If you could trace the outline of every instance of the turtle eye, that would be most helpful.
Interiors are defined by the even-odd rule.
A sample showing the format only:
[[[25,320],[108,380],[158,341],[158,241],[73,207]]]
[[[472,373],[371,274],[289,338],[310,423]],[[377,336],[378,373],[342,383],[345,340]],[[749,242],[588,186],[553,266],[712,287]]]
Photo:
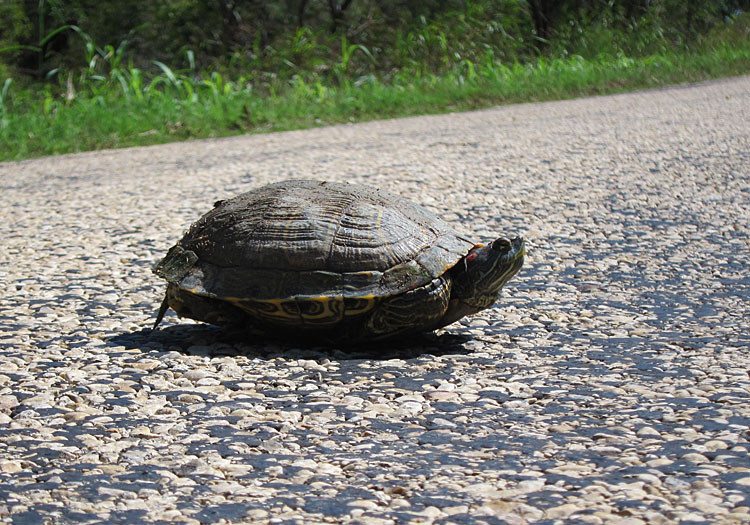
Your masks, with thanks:
[[[495,240],[492,244],[492,249],[498,251],[503,252],[507,252],[511,247],[511,241],[504,237],[502,237]]]

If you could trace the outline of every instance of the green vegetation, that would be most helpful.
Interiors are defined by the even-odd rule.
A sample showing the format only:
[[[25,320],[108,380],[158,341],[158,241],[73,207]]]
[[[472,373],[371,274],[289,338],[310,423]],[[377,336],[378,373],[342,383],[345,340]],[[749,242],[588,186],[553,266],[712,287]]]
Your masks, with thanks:
[[[460,110],[521,101],[558,99],[740,74],[750,71],[750,15],[741,13],[742,2],[720,4],[659,0],[547,2],[543,0],[401,2],[389,9],[390,2],[346,1],[342,3],[305,1],[267,2],[255,4],[255,24],[241,23],[250,13],[229,10],[233,2],[217,2],[230,11],[206,12],[204,2],[168,0],[148,2],[148,9],[137,10],[135,2],[111,3],[93,19],[75,2],[40,1],[30,17],[22,0],[0,3],[0,18],[13,22],[0,31],[0,161],[111,147],[152,144],[184,139],[299,128],[369,119]],[[116,38],[112,44],[97,45],[107,34]]]

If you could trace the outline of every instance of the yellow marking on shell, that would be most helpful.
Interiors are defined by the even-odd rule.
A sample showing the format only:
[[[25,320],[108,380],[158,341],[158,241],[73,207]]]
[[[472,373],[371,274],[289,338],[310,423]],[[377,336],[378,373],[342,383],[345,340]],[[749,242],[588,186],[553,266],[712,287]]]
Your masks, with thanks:
[[[303,305],[310,304],[320,305],[323,307],[317,312],[313,313],[305,312],[300,307],[300,313],[303,320],[321,320],[330,319],[332,323],[340,320],[340,314],[336,311],[340,312],[343,305],[343,297],[338,297],[319,296],[317,297],[307,297],[303,299],[300,298],[292,299],[298,308]],[[340,308],[335,308],[337,304]]]
[[[243,300],[242,298],[234,297],[223,297],[222,299],[226,301],[230,302],[236,305],[239,305]]]
[[[360,296],[352,299],[357,301],[357,307],[349,307],[345,308],[344,313],[345,316],[349,316],[358,315],[366,312],[374,308],[376,304],[376,300],[374,295],[368,294],[369,295]]]
[[[260,300],[246,299],[231,297],[224,297],[223,299],[234,304],[243,310],[254,316],[267,319],[290,322],[299,322],[299,315],[288,311],[283,308],[283,304],[290,301],[287,299],[276,299]]]
[[[343,297],[337,296],[293,297],[261,300],[232,297],[222,298],[252,315],[266,320],[290,324],[309,322],[320,324],[334,324],[341,321],[343,317],[363,314],[372,309],[376,304],[376,299],[374,295],[370,294],[345,300]],[[320,308],[309,308],[314,305]],[[345,302],[349,303],[345,307]]]

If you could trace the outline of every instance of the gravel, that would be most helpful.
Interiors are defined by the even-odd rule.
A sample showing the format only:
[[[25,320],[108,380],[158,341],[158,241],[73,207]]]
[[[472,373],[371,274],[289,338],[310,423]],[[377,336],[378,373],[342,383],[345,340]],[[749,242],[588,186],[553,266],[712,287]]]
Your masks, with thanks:
[[[0,521],[14,523],[408,523],[750,523],[750,174],[750,76],[631,94],[271,134],[91,153],[0,164],[3,201],[0,224]],[[529,240],[528,264],[509,284],[497,306],[417,342],[352,350],[296,347],[273,341],[247,341],[215,328],[168,316],[159,331],[149,330],[165,286],[149,269],[212,202],[290,176],[373,184],[419,201],[480,240],[517,231]]]

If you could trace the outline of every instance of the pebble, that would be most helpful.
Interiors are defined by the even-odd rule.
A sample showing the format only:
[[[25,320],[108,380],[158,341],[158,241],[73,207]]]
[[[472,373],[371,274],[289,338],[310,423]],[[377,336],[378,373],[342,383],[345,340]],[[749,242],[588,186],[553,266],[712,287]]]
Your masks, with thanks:
[[[0,471],[7,473],[15,473],[20,472],[23,468],[20,461],[14,460],[4,460],[0,462]]]
[[[646,523],[741,523],[749,521],[750,443],[747,272],[750,262],[747,179],[750,168],[750,77],[607,97],[503,107],[480,111],[81,154],[0,164],[2,253],[0,311],[0,522],[268,523],[585,523],[631,525]],[[529,240],[527,263],[493,307],[404,347],[385,342],[370,349],[331,349],[242,338],[168,314],[158,330],[150,331],[165,285],[149,269],[215,201],[291,176],[360,182],[405,195],[448,219],[478,243],[517,231]]]
[[[661,434],[654,428],[649,426],[644,426],[639,429],[636,433],[637,436],[643,438],[657,438],[657,439],[661,438]]]

